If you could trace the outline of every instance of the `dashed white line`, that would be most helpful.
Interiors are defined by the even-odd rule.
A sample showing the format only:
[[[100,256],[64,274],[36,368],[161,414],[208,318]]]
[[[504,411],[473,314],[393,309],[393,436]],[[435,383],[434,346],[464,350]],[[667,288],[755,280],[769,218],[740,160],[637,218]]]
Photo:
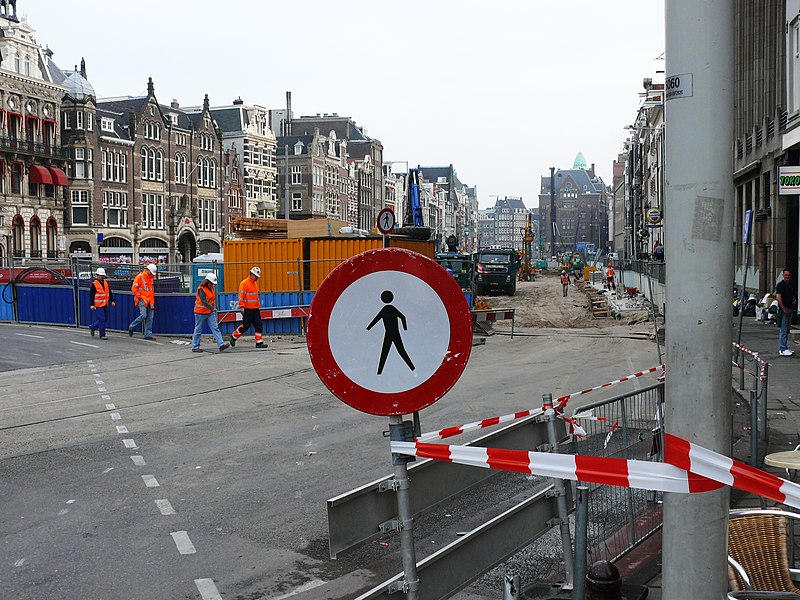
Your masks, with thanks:
[[[109,395],[103,395],[100,397],[104,400],[110,400],[111,398],[111,396]]]
[[[146,463],[143,457],[139,455],[133,455],[129,458],[131,458],[133,462],[136,466],[144,466],[147,464]]]
[[[98,387],[98,391],[101,392],[105,392],[108,390],[104,387]]]
[[[156,479],[153,475],[143,475],[141,476],[147,488],[148,487],[160,487],[160,485]]]
[[[105,474],[113,470],[115,468],[113,467],[107,467],[103,472],[103,474]]]
[[[200,593],[203,600],[223,600],[217,589],[212,579],[196,579],[195,582],[197,588]]]
[[[43,336],[28,334],[19,333],[15,333],[15,335],[25,337],[27,337],[39,339],[45,339],[45,337]]]
[[[74,341],[70,340],[71,345],[72,344],[90,347],[95,348],[99,348],[99,346],[91,344],[79,342]],[[39,337],[37,336],[30,336],[33,337]],[[19,335],[21,334],[16,334]]]
[[[16,567],[20,567],[23,566],[27,559],[28,558],[23,558],[14,562],[14,566]]]
[[[120,426],[116,426],[117,432],[122,434],[125,433],[129,433],[127,427],[123,425],[118,425]]]
[[[156,499],[155,502],[161,514],[165,516],[177,514],[176,513],[169,500],[165,499]]]
[[[111,404],[105,404],[106,410],[115,410],[116,408],[116,407],[113,403]]]
[[[169,533],[172,537],[180,554],[184,555],[196,553],[196,550],[191,541],[186,531],[178,531]]]
[[[123,439],[124,446],[129,449],[133,449],[137,448],[137,447],[134,440],[132,439]]]
[[[111,412],[110,415],[112,420],[120,420],[122,419],[121,415],[117,412]]]
[[[104,385],[104,382],[101,380],[97,380],[95,381],[96,385]]]

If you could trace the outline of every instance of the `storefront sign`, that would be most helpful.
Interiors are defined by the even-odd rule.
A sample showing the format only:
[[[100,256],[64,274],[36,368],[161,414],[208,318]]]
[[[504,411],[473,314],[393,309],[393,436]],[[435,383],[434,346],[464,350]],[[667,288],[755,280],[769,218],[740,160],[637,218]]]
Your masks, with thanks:
[[[648,225],[656,225],[660,223],[662,219],[662,215],[660,209],[656,208],[647,209],[646,218]]]
[[[779,189],[779,195],[785,195],[800,194],[800,166],[780,166],[779,169],[778,185]]]
[[[665,79],[666,101],[678,98],[693,97],[693,74],[688,73],[670,76]]]

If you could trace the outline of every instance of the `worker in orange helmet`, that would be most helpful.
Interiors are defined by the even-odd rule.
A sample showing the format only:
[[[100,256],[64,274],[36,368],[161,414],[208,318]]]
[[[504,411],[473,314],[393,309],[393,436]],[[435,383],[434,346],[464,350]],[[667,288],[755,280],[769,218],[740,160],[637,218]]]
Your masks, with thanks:
[[[609,263],[607,268],[606,275],[607,287],[610,289],[616,290],[615,276],[615,272],[612,263]]]
[[[262,323],[260,315],[260,305],[258,281],[261,276],[261,269],[255,265],[250,271],[249,276],[240,283],[238,295],[239,297],[238,301],[239,307],[243,314],[243,321],[241,325],[235,329],[230,338],[230,345],[235,346],[237,341],[252,325],[255,333],[256,348],[267,348],[267,344],[263,340],[263,336]]]
[[[128,328],[128,335],[133,336],[135,330],[143,321],[145,325],[144,340],[150,340],[154,339],[152,331],[154,315],[154,280],[157,269],[156,265],[151,263],[136,276],[131,287],[134,297],[134,302],[140,313],[138,317],[131,322]]]
[[[569,280],[569,276],[565,270],[561,270],[561,281],[563,288],[563,297],[567,297],[568,295]]]
[[[106,330],[107,313],[109,305],[115,306],[115,302],[113,294],[106,279],[106,273],[104,268],[100,267],[95,271],[96,277],[92,282],[90,288],[90,310],[94,311],[95,319],[90,325],[90,333],[93,337],[98,330],[101,341],[107,339]]]

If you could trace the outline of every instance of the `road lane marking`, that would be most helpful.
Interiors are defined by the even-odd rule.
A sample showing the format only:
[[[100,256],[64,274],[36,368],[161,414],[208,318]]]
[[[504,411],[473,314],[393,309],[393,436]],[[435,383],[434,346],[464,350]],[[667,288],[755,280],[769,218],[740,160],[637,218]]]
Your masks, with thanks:
[[[120,420],[122,419],[121,415],[117,412],[111,412],[110,415],[112,420]]]
[[[303,592],[311,590],[324,584],[325,582],[319,579],[312,579],[312,580],[300,586],[285,594],[276,597],[271,600],[284,600]]]
[[[129,458],[131,458],[133,462],[136,466],[144,466],[147,464],[146,463],[143,457],[139,455],[133,455]]]
[[[124,446],[129,449],[133,449],[137,448],[137,447],[134,440],[132,439],[123,439]]]
[[[184,555],[196,553],[196,550],[191,541],[186,531],[178,531],[169,533],[172,537],[180,554]]]
[[[77,345],[85,346],[95,348],[99,348],[99,346],[91,344],[73,341],[71,339],[69,343]]]
[[[111,396],[109,395],[103,395],[100,397],[104,400],[110,400],[111,398]]]
[[[143,475],[141,476],[147,488],[148,487],[160,487],[160,485],[156,479],[153,475]]]
[[[113,404],[105,404],[106,410],[115,410],[116,408],[117,407]]]
[[[198,579],[194,580],[197,588],[200,593],[203,600],[223,600],[217,589],[212,579]]]
[[[28,558],[23,558],[14,562],[14,566],[16,567],[20,567],[23,566],[27,559]]]
[[[104,385],[104,382],[101,380],[97,380],[95,381],[96,385]]]
[[[176,514],[176,512],[169,501],[170,500],[164,499],[156,499],[155,503],[162,515],[167,516]]]
[[[127,427],[123,425],[120,425],[116,427],[118,433],[122,433],[121,434],[125,433],[129,433]]]
[[[104,387],[99,387],[98,390],[100,392],[105,392],[108,390]]]
[[[103,472],[103,474],[105,474],[113,470],[115,468],[113,467],[107,467]]]
[[[19,333],[15,333],[15,335],[25,337],[27,337],[39,339],[45,339],[45,337],[43,336],[27,334]]]

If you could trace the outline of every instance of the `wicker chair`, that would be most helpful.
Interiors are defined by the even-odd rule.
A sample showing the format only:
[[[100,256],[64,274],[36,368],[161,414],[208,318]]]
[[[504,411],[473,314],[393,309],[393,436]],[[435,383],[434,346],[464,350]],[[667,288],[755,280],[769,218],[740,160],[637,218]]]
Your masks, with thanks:
[[[800,570],[794,569],[791,558],[790,520],[800,519],[800,514],[779,510],[756,510],[732,511],[730,516],[728,542],[729,554],[729,584],[731,591],[754,590],[797,594],[800,599],[800,590],[792,579],[792,574],[800,574]]]

